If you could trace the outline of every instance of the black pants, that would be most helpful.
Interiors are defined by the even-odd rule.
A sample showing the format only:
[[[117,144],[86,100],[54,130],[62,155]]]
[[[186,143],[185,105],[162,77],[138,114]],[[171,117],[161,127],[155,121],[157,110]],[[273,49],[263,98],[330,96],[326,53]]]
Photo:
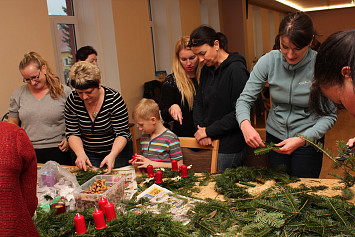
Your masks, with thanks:
[[[70,151],[65,152],[59,151],[61,150],[57,147],[52,147],[54,148],[49,148],[35,149],[35,151],[37,159],[37,163],[45,163],[50,160],[55,161],[60,164],[63,165],[73,165],[72,163],[72,159],[70,153]]]
[[[303,146],[296,149],[293,153],[289,155],[285,154],[281,154],[274,151],[269,152],[268,156],[269,160],[270,168],[277,168],[282,165],[285,166],[285,170],[284,170],[287,174],[301,178],[318,178],[320,174],[322,166],[323,153],[316,150],[313,146],[309,145],[310,146]],[[283,141],[268,133],[266,135],[266,141],[276,144]],[[324,144],[324,136],[318,141]]]

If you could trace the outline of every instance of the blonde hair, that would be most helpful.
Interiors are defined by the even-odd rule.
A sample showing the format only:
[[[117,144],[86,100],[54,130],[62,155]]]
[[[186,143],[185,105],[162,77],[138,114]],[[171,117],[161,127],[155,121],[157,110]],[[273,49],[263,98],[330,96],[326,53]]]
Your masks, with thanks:
[[[100,70],[97,66],[89,62],[85,61],[82,61],[75,63],[72,67],[69,73],[70,84],[76,89],[80,89],[97,88],[100,86],[101,75]]]
[[[191,49],[191,48],[187,46],[189,42],[190,38],[189,36],[184,36],[179,38],[175,46],[175,53],[173,61],[172,70],[174,74],[177,87],[180,92],[182,97],[181,102],[183,104],[185,103],[185,99],[188,104],[190,110],[192,110],[193,106],[194,95],[196,94],[196,90],[193,81],[189,78],[188,77],[185,70],[181,64],[181,63],[179,59],[179,54],[182,49],[192,50]],[[202,65],[199,62],[195,73],[198,84],[200,77],[200,73]]]
[[[152,117],[156,117],[157,120],[160,120],[160,112],[158,104],[153,100],[144,98],[139,101],[139,102],[135,107],[132,115],[133,119],[137,121],[139,119],[148,120]]]
[[[46,73],[45,75],[51,97],[54,99],[58,99],[61,96],[63,96],[64,88],[59,78],[52,70],[49,66],[46,60],[39,55],[38,53],[34,52],[27,52],[19,64],[19,70],[21,70],[28,66],[29,64],[33,63],[37,64],[39,70],[40,68],[40,71],[44,65],[46,69]]]

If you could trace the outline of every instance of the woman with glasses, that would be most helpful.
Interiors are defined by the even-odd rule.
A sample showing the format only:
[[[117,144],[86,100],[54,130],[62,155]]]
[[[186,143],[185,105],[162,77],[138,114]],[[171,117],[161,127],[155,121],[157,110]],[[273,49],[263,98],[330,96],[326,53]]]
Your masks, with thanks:
[[[161,109],[161,116],[165,122],[170,122],[174,120],[172,130],[177,136],[186,137],[194,137],[194,128],[192,116],[193,101],[198,87],[200,71],[199,62],[197,57],[187,45],[189,41],[189,36],[180,37],[177,42],[175,48],[175,53],[173,61],[173,73],[167,76],[162,85]]]
[[[255,65],[248,81],[236,105],[236,116],[247,143],[251,148],[266,147],[259,134],[250,123],[250,108],[268,81],[272,105],[268,115],[266,126],[266,142],[275,144],[279,149],[268,153],[269,163],[271,168],[281,167],[290,175],[302,178],[318,178],[321,171],[323,154],[310,146],[306,146],[304,140],[296,136],[298,133],[306,137],[324,142],[324,135],[334,124],[336,120],[336,110],[327,116],[317,118],[309,109],[308,104],[310,89],[313,80],[314,64],[317,53],[310,48],[315,34],[312,20],[307,14],[300,12],[288,14],[281,22],[277,39],[278,50],[273,50],[261,57]]]
[[[71,86],[75,89],[68,98],[65,107],[66,134],[71,148],[75,153],[77,157],[75,163],[77,167],[86,171],[88,166],[105,167],[106,165],[105,174],[111,173],[112,169],[130,165],[128,161],[132,158],[133,150],[131,136],[128,125],[128,113],[124,101],[119,92],[107,87],[101,86],[101,74],[99,68],[92,63],[85,61],[74,63],[69,74]]]
[[[65,137],[65,129],[64,108],[66,99],[71,92],[70,88],[61,84],[59,77],[53,73],[46,60],[41,57],[37,52],[27,52],[24,56],[19,65],[19,69],[25,84],[16,90],[12,95],[10,99],[9,114],[8,122],[22,127],[28,135],[35,149],[38,163],[44,163],[50,159],[64,165],[68,165],[72,164],[69,150],[69,146]]]
[[[217,170],[223,171],[227,168],[235,168],[241,165],[246,152],[246,147],[244,139],[235,117],[235,103],[243,89],[249,76],[244,57],[237,53],[228,53],[227,40],[225,35],[207,26],[200,26],[191,33],[189,45],[194,53],[204,65],[201,71],[200,84],[194,101],[193,116],[194,121],[197,131],[194,135],[197,141],[204,146],[212,144],[212,139],[220,139],[219,150],[217,164]]]

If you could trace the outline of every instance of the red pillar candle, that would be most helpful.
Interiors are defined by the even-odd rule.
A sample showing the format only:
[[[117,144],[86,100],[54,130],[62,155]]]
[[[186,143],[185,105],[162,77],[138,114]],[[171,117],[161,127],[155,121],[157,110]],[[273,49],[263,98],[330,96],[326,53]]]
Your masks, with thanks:
[[[180,165],[180,170],[179,171],[181,172],[181,176],[184,177],[188,177],[187,165],[182,165],[181,167]]]
[[[158,170],[157,170],[155,174],[155,181],[156,179],[155,183],[162,183],[162,171]]]
[[[148,178],[154,177],[154,173],[153,166],[152,165],[148,165],[147,168]]]
[[[103,212],[101,211],[96,208],[94,214],[93,212],[93,216],[95,224],[96,229],[99,230],[105,228],[106,228],[106,223],[105,221]]]
[[[99,205],[100,210],[105,214],[105,207],[107,203],[107,200],[103,197],[101,197],[98,203]]]
[[[107,203],[105,207],[106,213],[106,217],[107,221],[109,221],[116,218],[116,214],[114,205],[108,201],[107,202]]]
[[[83,234],[87,232],[86,224],[85,223],[85,218],[80,214],[78,212],[74,218],[74,221],[76,230],[76,234]]]
[[[171,161],[172,167],[172,171],[178,171],[178,167],[177,160],[173,159]]]

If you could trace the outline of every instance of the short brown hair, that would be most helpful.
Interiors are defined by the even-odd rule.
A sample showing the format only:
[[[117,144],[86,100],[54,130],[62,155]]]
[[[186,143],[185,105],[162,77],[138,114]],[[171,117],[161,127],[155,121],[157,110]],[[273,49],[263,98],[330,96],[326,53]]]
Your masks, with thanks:
[[[150,99],[142,98],[139,102],[135,107],[132,116],[134,120],[141,119],[145,120],[149,120],[152,117],[156,117],[157,120],[160,120],[160,110],[158,105],[154,100]]]
[[[76,63],[72,66],[72,67],[69,74],[70,82],[73,88],[77,89],[81,89],[98,88],[100,84],[101,76],[100,69],[95,65],[89,62],[85,61],[81,61]]]

